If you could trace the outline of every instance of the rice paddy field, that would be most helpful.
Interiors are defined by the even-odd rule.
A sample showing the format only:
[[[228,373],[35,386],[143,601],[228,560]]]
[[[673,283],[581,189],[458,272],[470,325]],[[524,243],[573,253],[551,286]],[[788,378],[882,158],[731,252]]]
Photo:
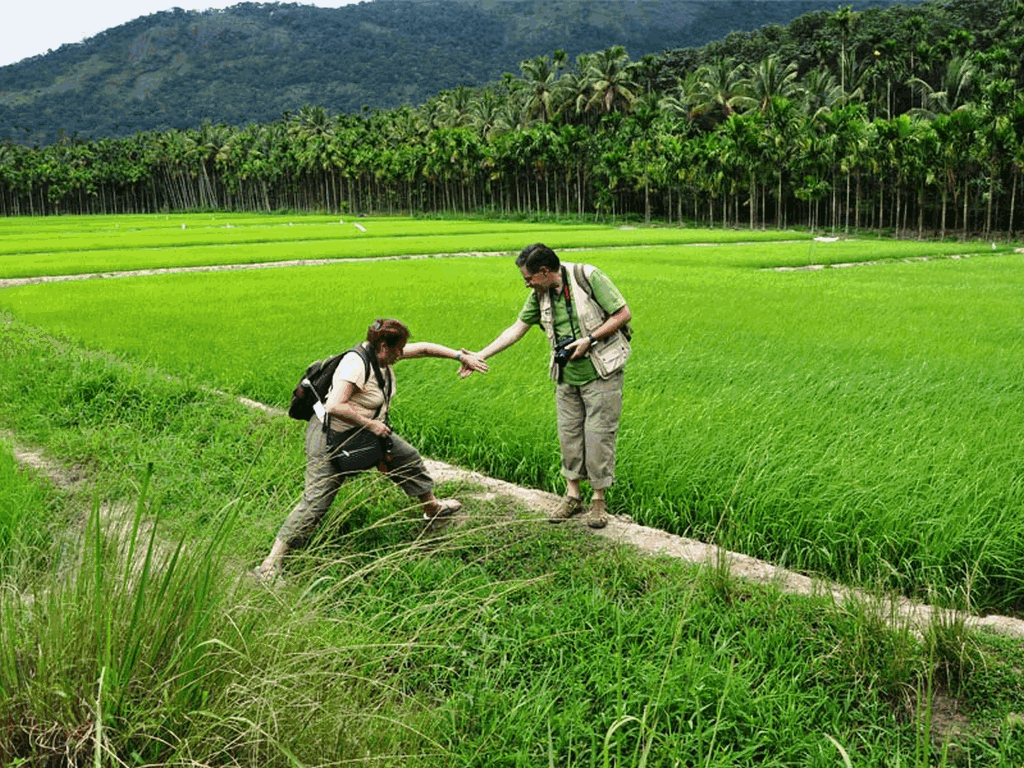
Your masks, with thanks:
[[[526,296],[513,254],[529,242],[544,241],[567,259],[597,264],[612,277],[630,304],[635,329],[611,511],[653,527],[715,543],[807,574],[983,613],[1024,612],[1024,458],[1023,256],[1005,245],[813,238],[805,233],[416,220],[210,216],[59,218],[0,222],[0,310],[4,318],[0,427],[105,477],[103,497],[92,500],[84,580],[76,586],[108,628],[122,615],[149,616],[136,578],[100,580],[107,552],[98,532],[106,499],[133,499],[137,527],[152,515],[172,538],[212,536],[219,543],[176,560],[161,589],[183,602],[175,614],[152,611],[160,638],[183,616],[205,615],[192,586],[209,586],[208,557],[256,560],[301,488],[301,427],[282,415],[252,412],[236,395],[282,409],[305,364],[355,344],[375,317],[397,316],[422,340],[479,350],[514,320]],[[215,635],[181,675],[209,665],[224,682],[219,712],[237,706],[239,719],[205,724],[200,686],[177,692],[164,733],[202,731],[213,764],[674,765],[1018,765],[1024,754],[1012,715],[1020,710],[1019,647],[1002,645],[988,657],[951,626],[938,626],[923,642],[907,628],[889,631],[855,610],[834,613],[706,573],[696,580],[677,565],[635,560],[554,526],[475,531],[425,553],[392,522],[402,501],[371,480],[353,484],[303,565],[302,601],[253,593],[201,626]],[[561,491],[547,342],[537,330],[492,360],[489,374],[461,380],[449,361],[403,361],[393,415],[397,430],[429,456],[531,487]],[[68,523],[51,491],[19,479],[8,484],[0,544],[24,541],[34,568],[47,568],[46,540]],[[929,699],[934,687],[956,692],[1002,726],[985,728],[969,750],[932,742],[904,712]],[[14,279],[298,260],[328,263],[31,283]],[[289,698],[281,721],[304,733],[300,748],[269,735],[259,708],[285,690]],[[81,740],[102,756],[96,723],[115,729],[93,706],[35,694],[93,726]],[[259,691],[252,673],[261,660],[238,651],[242,641],[285,663]],[[118,752],[124,765],[185,764],[136,746]],[[281,635],[253,618],[267,602],[294,623]],[[169,639],[142,666],[189,662]],[[315,690],[333,714],[304,720],[301,711]],[[49,526],[22,530],[29,506],[49,509]],[[32,626],[33,617],[5,602],[4,613]],[[347,682],[339,691],[326,684],[328,669]],[[126,686],[112,705],[126,718]],[[2,454],[0,477],[18,477]],[[103,635],[86,621],[81,636]]]
[[[745,233],[513,225],[510,231],[482,222],[359,220],[363,229],[315,220],[306,222],[191,220],[185,231],[152,219],[109,220],[107,227],[39,234],[38,242],[63,244],[41,260],[51,273],[194,264],[194,251],[252,251],[262,258],[334,253],[340,257],[506,251],[536,240],[600,266],[618,283],[635,315],[635,355],[630,363],[614,509],[648,525],[704,539],[799,570],[920,595],[936,590],[969,592],[981,610],[1013,611],[1024,606],[1020,512],[1024,509],[1021,388],[1024,377],[1021,256],[977,245],[873,241],[820,242],[788,234],[779,242],[752,242]],[[46,331],[280,408],[305,364],[356,343],[374,317],[395,316],[408,323],[415,337],[473,350],[484,346],[514,319],[526,295],[508,253],[498,256],[361,262],[270,270],[178,274],[12,287],[0,292],[0,307]],[[543,333],[536,332],[494,360],[491,374],[462,381],[440,366],[409,366],[401,371],[400,426],[427,454],[531,486],[559,490],[558,458]],[[37,255],[23,251],[34,240],[18,232],[4,244],[0,275],[22,274]],[[873,262],[857,268],[781,271],[776,267]],[[308,229],[310,240],[294,241],[295,229]]]

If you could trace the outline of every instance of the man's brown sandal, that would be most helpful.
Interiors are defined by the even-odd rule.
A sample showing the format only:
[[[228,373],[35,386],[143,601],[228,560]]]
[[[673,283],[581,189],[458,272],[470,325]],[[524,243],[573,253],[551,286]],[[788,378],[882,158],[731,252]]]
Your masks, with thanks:
[[[588,527],[596,529],[606,527],[608,520],[606,505],[604,499],[594,499],[591,504],[590,509],[584,519]]]
[[[549,518],[550,522],[555,523],[564,522],[573,516],[581,513],[585,510],[582,499],[578,497],[566,496],[561,501],[559,505]]]

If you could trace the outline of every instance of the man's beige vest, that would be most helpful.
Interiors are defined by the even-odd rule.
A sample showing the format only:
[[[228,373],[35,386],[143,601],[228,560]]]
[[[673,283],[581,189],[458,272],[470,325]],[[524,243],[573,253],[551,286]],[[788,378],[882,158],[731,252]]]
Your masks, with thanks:
[[[631,353],[630,343],[620,329],[610,336],[597,342],[591,349],[590,356],[599,377],[606,378],[623,368]],[[602,324],[607,316],[603,309],[575,279],[574,264],[567,262],[561,262],[570,287],[571,299],[579,320],[581,337],[585,337]],[[554,324],[554,309],[550,291],[545,291],[539,295],[540,322],[548,337],[551,346],[550,375],[553,380],[558,381],[558,367],[554,360],[554,351],[557,340]],[[584,264],[582,268],[588,281],[596,267]]]

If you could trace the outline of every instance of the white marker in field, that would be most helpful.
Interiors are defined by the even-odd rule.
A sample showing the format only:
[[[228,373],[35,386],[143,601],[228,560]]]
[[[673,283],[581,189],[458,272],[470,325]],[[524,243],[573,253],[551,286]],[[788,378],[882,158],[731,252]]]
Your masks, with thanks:
[[[355,227],[359,229],[360,231],[365,232],[366,228],[362,225],[358,223],[355,223]]]
[[[182,223],[181,228],[183,230],[187,229],[186,228],[186,224],[184,223]]]

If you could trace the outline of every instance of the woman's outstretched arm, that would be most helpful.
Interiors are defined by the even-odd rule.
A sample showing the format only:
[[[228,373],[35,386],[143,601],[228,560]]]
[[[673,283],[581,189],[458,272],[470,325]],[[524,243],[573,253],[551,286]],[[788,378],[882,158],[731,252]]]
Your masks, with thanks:
[[[464,350],[455,350],[442,345],[431,342],[412,342],[405,345],[400,359],[407,359],[425,357],[433,357],[451,359],[459,362],[462,368],[467,368],[473,371],[484,373],[488,371],[489,367],[482,357]]]

